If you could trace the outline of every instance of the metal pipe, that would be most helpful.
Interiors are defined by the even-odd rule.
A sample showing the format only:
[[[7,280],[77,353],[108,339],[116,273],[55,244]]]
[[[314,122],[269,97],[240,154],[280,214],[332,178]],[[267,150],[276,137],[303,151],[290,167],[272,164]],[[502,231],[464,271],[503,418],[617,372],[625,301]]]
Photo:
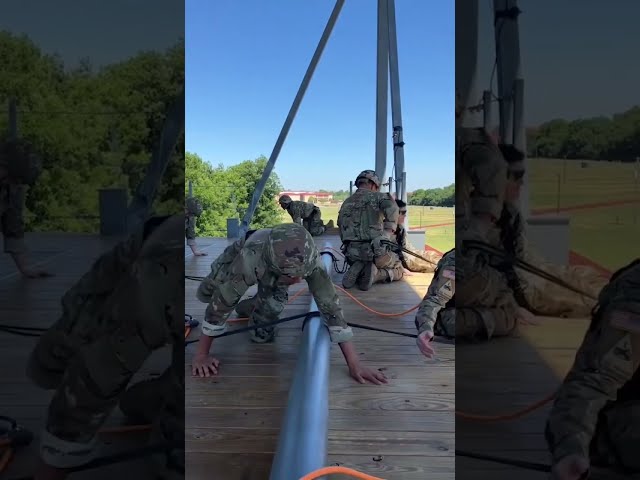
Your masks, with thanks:
[[[377,47],[376,93],[376,132],[375,155],[375,169],[376,173],[380,179],[384,178],[386,173],[387,147],[388,88],[389,74],[389,40],[388,17],[388,5],[387,0],[378,0]]]
[[[180,94],[167,113],[160,136],[157,140],[146,174],[136,190],[129,204],[127,215],[127,229],[131,232],[135,231],[147,218],[151,209],[156,193],[180,136],[184,132],[185,118],[185,92],[184,87]]]
[[[514,81],[513,122],[513,145],[524,153],[526,158],[527,147],[526,140],[526,130],[524,124],[524,79],[518,78]],[[529,218],[529,178],[528,169],[525,168],[525,172],[519,200],[519,208],[523,219],[526,220]],[[525,157],[525,167],[527,162]]]
[[[18,139],[17,116],[17,103],[14,97],[9,100],[9,109],[8,111],[9,119],[8,123],[9,127],[9,138],[14,141]]]
[[[483,126],[485,130],[489,133],[491,133],[492,121],[492,98],[491,91],[485,90],[483,93]]]
[[[350,185],[349,190],[351,196],[353,194],[353,190],[354,182],[352,181],[350,181]]]
[[[330,355],[331,343],[328,329],[320,316],[315,316],[306,322],[300,345],[298,358],[289,394],[288,401],[270,474],[270,480],[297,480],[314,471],[326,466],[328,449],[329,385]],[[321,256],[325,269],[330,273],[332,266],[331,257]],[[308,311],[317,311],[317,305],[312,296]],[[325,247],[331,246],[327,241]]]
[[[459,94],[463,105],[468,106],[472,103],[471,97],[473,85],[476,74],[478,55],[478,15],[479,9],[478,0],[455,0],[455,87]]]
[[[301,103],[326,45],[337,20],[340,12],[346,0],[337,0],[334,8],[329,19],[300,86],[280,133],[260,180],[254,190],[250,204],[240,225],[240,235],[243,236],[247,232],[256,208],[282,148],[299,107]]]
[[[193,197],[193,184],[191,180],[189,180],[188,185],[188,197],[191,198]]]
[[[396,185],[396,190],[399,194],[401,200],[407,202],[406,193],[405,178],[402,174],[406,172],[405,168],[404,147],[401,102],[399,72],[395,9],[395,0],[388,0],[388,31],[390,85],[393,129],[393,145]]]

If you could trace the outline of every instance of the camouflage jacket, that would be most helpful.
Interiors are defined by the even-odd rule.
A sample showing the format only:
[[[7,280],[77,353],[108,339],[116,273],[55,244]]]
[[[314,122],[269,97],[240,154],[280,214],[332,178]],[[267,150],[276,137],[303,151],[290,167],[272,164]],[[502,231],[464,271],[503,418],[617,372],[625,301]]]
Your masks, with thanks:
[[[24,237],[24,224],[23,215],[25,195],[25,186],[4,183],[0,183],[0,224],[4,239],[4,251],[7,253],[23,253],[25,250]]]
[[[420,304],[416,315],[415,322],[416,327],[419,333],[427,331],[433,334],[435,325],[439,312],[446,307],[448,302],[452,299],[455,292],[455,250],[452,250],[444,255],[438,263],[436,271],[423,300]]]
[[[397,228],[399,209],[395,201],[388,193],[376,192],[360,188],[343,202],[338,215],[337,224],[340,230],[340,235],[342,242],[369,242],[383,235],[384,229],[393,233]]]
[[[292,201],[288,206],[286,210],[292,218],[293,222],[302,225],[303,220],[308,219],[312,215],[314,211],[317,207],[313,203],[300,201]]]
[[[269,287],[275,285],[280,275],[270,259],[270,255],[273,251],[270,235],[272,229],[261,229],[252,234],[246,241],[239,241],[228,247],[223,254],[223,259],[212,264],[211,280],[202,283],[198,290],[198,298],[208,302],[212,297],[213,288],[224,289],[232,289],[229,296],[242,296],[250,286],[260,284]],[[305,279],[318,307],[326,322],[333,342],[338,343],[349,341],[354,336],[344,317],[337,293],[330,277],[319,255],[315,253],[311,264],[305,264]],[[230,312],[229,305],[210,305],[211,319],[202,321],[202,331],[204,335],[215,336],[216,328],[213,323],[226,320]],[[294,228],[290,223],[279,227]]]
[[[566,377],[553,405],[546,427],[546,437],[554,462],[573,454],[589,457],[590,445],[595,433],[600,413],[611,402],[615,402],[621,389],[629,382],[640,361],[640,354],[635,347],[640,347],[638,340],[640,333],[640,263],[635,263],[618,272],[600,294],[599,305],[588,331],[577,353],[574,364]],[[640,428],[638,417],[628,419],[631,429]],[[631,319],[630,328],[624,325],[624,319]],[[640,395],[636,392],[636,400],[640,400]],[[629,333],[635,328],[637,333]]]
[[[433,251],[419,251],[408,241],[406,229],[400,224],[395,234],[395,240],[399,247],[404,248],[431,261],[428,262],[408,253],[404,252],[399,253],[403,267],[412,272],[425,273],[430,273],[434,272],[443,255]]]
[[[502,240],[505,250],[526,262],[539,268],[573,286],[589,294],[593,297],[597,297],[602,288],[606,285],[607,280],[594,269],[587,266],[575,266],[555,265],[542,258],[530,245],[527,240],[523,220],[520,213],[514,205],[506,205],[500,220]],[[590,298],[576,293],[546,280],[534,274],[515,268],[514,270],[524,297],[524,308],[528,307],[535,313],[539,315],[559,317],[563,316],[577,318],[588,317],[596,302]]]

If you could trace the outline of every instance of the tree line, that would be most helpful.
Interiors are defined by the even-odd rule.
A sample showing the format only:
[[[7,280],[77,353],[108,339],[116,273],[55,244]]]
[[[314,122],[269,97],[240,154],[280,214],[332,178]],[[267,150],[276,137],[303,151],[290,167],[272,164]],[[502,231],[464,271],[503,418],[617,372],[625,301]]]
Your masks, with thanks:
[[[197,221],[196,232],[197,236],[216,237],[226,237],[227,219],[242,219],[250,203],[254,191],[261,177],[268,160],[263,156],[228,167],[222,165],[214,166],[204,160],[195,153],[187,152],[185,162],[185,194],[187,194],[189,182],[192,183],[193,195],[201,201],[204,211]],[[266,228],[282,222],[283,211],[274,200],[283,189],[277,174],[272,171],[255,211],[250,228]]]
[[[25,217],[26,229],[33,231],[57,231],[97,233],[99,225],[99,189],[124,188],[131,195],[144,177],[170,105],[174,104],[184,85],[184,41],[180,40],[173,47],[161,52],[142,52],[124,61],[94,69],[89,59],[84,59],[73,69],[65,65],[59,56],[45,54],[27,37],[0,31],[0,56],[3,60],[3,67],[0,71],[0,102],[4,107],[13,98],[17,103],[18,136],[29,143],[43,157],[43,174],[27,194]],[[158,190],[152,208],[156,214],[174,214],[183,210],[181,202],[184,179],[184,135],[175,149]],[[6,140],[9,132],[8,113],[0,114],[0,141]]]
[[[547,158],[558,158],[633,162],[640,156],[640,107],[635,106],[622,113],[615,114],[611,117],[596,117],[569,121],[561,119],[557,119],[544,123],[537,127],[527,129],[527,152],[530,157]]]

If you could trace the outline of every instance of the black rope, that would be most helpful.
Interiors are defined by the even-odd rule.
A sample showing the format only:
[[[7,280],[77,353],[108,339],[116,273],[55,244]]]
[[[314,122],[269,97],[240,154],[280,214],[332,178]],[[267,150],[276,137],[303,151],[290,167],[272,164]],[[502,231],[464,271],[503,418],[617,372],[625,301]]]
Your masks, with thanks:
[[[474,240],[466,240],[462,242],[462,249],[477,249],[488,253],[501,259],[502,261],[513,265],[540,277],[552,283],[556,284],[593,300],[598,300],[598,298],[571,285],[559,278],[520,259],[486,243]]]
[[[343,262],[342,267],[339,267],[339,261],[337,257],[332,253],[334,252],[327,251],[323,251],[319,253],[321,254],[319,255],[328,255],[332,258],[332,262],[333,266],[335,272],[339,274],[344,274],[346,271],[348,267],[346,260],[343,260]]]
[[[483,454],[481,454],[455,449],[455,455],[458,456],[470,458],[508,465],[530,470],[548,473],[551,472],[551,466],[546,464],[537,463],[506,458]]]
[[[381,243],[387,245],[390,249],[396,253],[400,253],[403,252],[409,254],[426,262],[437,267],[437,263],[422,256],[404,247],[401,247],[397,244],[391,241],[387,240],[382,240]]]

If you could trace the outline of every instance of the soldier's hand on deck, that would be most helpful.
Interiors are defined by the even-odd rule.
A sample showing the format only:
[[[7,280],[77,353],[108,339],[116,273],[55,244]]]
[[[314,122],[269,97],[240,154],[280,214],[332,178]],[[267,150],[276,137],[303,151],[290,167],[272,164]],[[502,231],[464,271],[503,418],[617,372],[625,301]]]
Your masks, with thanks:
[[[435,355],[435,350],[433,349],[431,341],[433,337],[433,333],[427,331],[420,333],[417,339],[417,345],[423,355],[428,358],[433,358]]]
[[[22,270],[21,269],[21,273],[28,278],[41,278],[52,277],[53,275],[52,273],[42,270],[32,269],[26,268]]]
[[[552,467],[551,476],[552,480],[579,480],[586,477],[585,475],[589,470],[590,464],[589,460],[581,455],[570,455],[563,458]]]
[[[194,355],[192,362],[192,375],[202,377],[208,377],[218,374],[219,362],[217,359],[209,355]]]
[[[350,369],[350,375],[357,381],[362,384],[364,384],[368,381],[374,384],[379,385],[388,383],[386,376],[382,372],[371,369],[358,365]]]

